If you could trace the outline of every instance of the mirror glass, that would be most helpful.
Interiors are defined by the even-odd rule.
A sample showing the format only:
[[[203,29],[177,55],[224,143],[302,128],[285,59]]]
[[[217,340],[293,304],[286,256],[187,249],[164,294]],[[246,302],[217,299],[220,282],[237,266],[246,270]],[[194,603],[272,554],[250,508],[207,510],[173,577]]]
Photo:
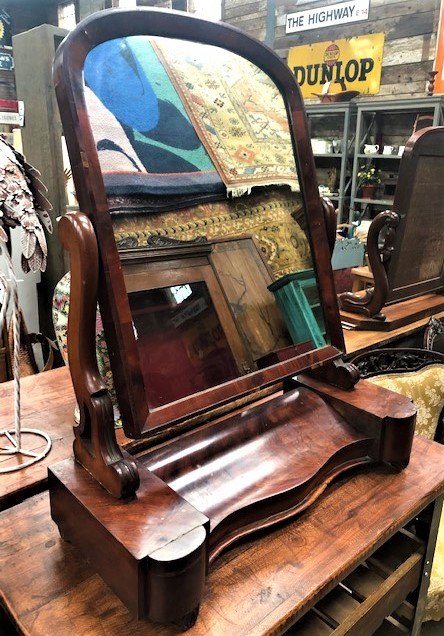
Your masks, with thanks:
[[[281,95],[269,77],[250,61],[220,48],[186,41],[142,36],[133,36],[104,42],[96,47],[86,57],[84,72],[86,106],[97,149],[124,275],[147,401],[151,409],[325,345],[328,341],[319,296],[286,112]]]

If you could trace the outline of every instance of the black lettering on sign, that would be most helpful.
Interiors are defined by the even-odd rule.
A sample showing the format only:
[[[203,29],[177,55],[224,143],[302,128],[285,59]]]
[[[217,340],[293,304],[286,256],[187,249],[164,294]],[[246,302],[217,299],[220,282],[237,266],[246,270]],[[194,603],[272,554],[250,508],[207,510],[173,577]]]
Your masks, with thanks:
[[[352,59],[347,62],[344,70],[345,80],[348,82],[353,82],[357,79],[359,74],[360,66],[357,60]]]
[[[301,86],[305,83],[306,75],[306,71],[304,66],[294,66],[293,70],[295,77],[296,82]]]
[[[357,81],[362,82],[366,81],[368,74],[374,69],[374,60],[371,58],[363,58],[359,60],[352,59],[347,62],[344,67],[342,61],[338,61],[332,66],[324,63],[308,64],[306,67],[302,66],[294,66],[293,70],[296,82],[302,87],[306,81],[308,85],[313,86],[319,83],[322,85],[328,81],[332,81],[336,82],[344,80],[349,83]]]
[[[364,58],[360,60],[361,65],[361,69],[359,77],[359,81],[365,81],[366,78],[369,73],[373,70],[374,66],[374,60],[371,58]]]

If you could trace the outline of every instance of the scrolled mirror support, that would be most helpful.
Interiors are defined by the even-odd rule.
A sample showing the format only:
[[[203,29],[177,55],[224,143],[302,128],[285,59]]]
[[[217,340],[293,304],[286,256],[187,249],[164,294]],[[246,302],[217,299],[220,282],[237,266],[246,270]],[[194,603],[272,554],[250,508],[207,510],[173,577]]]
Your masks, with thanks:
[[[380,312],[386,302],[389,290],[387,274],[387,268],[392,254],[396,229],[399,223],[399,215],[392,211],[384,211],[377,215],[370,225],[367,240],[367,248],[370,267],[374,278],[374,286],[367,290],[362,294],[357,294],[350,292],[346,292],[339,295],[339,302],[341,310],[363,314],[374,319],[385,320],[385,315]],[[382,246],[378,246],[382,230],[386,230]]]
[[[59,236],[63,245],[70,255],[71,267],[70,309],[68,324],[68,358],[75,392],[80,412],[80,424],[75,427],[74,455],[77,461],[82,465],[115,497],[124,498],[134,495],[139,486],[139,475],[134,461],[124,458],[116,439],[114,428],[113,408],[110,397],[98,370],[95,349],[95,335],[98,277],[98,249],[94,230],[87,216],[81,213],[67,213],[59,222]]]

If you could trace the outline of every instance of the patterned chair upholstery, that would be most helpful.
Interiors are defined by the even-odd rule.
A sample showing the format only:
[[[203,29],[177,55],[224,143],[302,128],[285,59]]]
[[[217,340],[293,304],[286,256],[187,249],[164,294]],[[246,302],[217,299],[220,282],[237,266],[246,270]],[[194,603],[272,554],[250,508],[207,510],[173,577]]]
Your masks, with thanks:
[[[418,410],[415,433],[444,444],[444,354],[437,352],[418,349],[381,349],[359,355],[351,360],[360,370],[361,376],[378,385],[409,397],[413,400]],[[424,619],[438,621],[444,618],[444,510],[443,508],[438,535],[425,610]]]

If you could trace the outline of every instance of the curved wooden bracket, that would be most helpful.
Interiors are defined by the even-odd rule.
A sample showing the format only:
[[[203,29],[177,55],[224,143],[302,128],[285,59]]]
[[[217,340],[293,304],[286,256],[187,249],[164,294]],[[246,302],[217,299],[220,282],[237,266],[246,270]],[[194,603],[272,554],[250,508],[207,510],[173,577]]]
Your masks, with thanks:
[[[98,249],[93,227],[87,216],[82,213],[67,213],[59,222],[59,237],[63,245],[70,255],[71,271],[70,306],[68,325],[68,357],[70,370],[76,396],[80,411],[80,424],[75,427],[74,453],[76,460],[84,466],[103,487],[116,497],[122,498],[132,496],[139,486],[139,476],[135,463],[123,457],[115,435],[112,403],[97,367],[95,339],[98,277]]]
[[[336,239],[337,217],[337,212],[331,200],[325,197],[321,197],[321,201],[324,217],[326,228],[328,244],[331,256],[333,255]]]
[[[369,262],[374,278],[374,287],[367,290],[362,295],[349,292],[342,293],[338,296],[340,308],[345,311],[362,314],[376,319],[385,320],[385,316],[380,312],[386,302],[389,290],[387,274],[387,268],[393,249],[396,228],[399,223],[399,215],[392,211],[384,211],[377,215],[370,225],[367,240],[367,247]],[[382,247],[378,247],[382,230],[386,231],[383,241]]]
[[[349,390],[353,388],[361,378],[360,373],[357,367],[353,364],[349,362],[345,362],[341,359],[337,359],[324,365],[316,367],[306,374],[319,380],[344,390]]]

